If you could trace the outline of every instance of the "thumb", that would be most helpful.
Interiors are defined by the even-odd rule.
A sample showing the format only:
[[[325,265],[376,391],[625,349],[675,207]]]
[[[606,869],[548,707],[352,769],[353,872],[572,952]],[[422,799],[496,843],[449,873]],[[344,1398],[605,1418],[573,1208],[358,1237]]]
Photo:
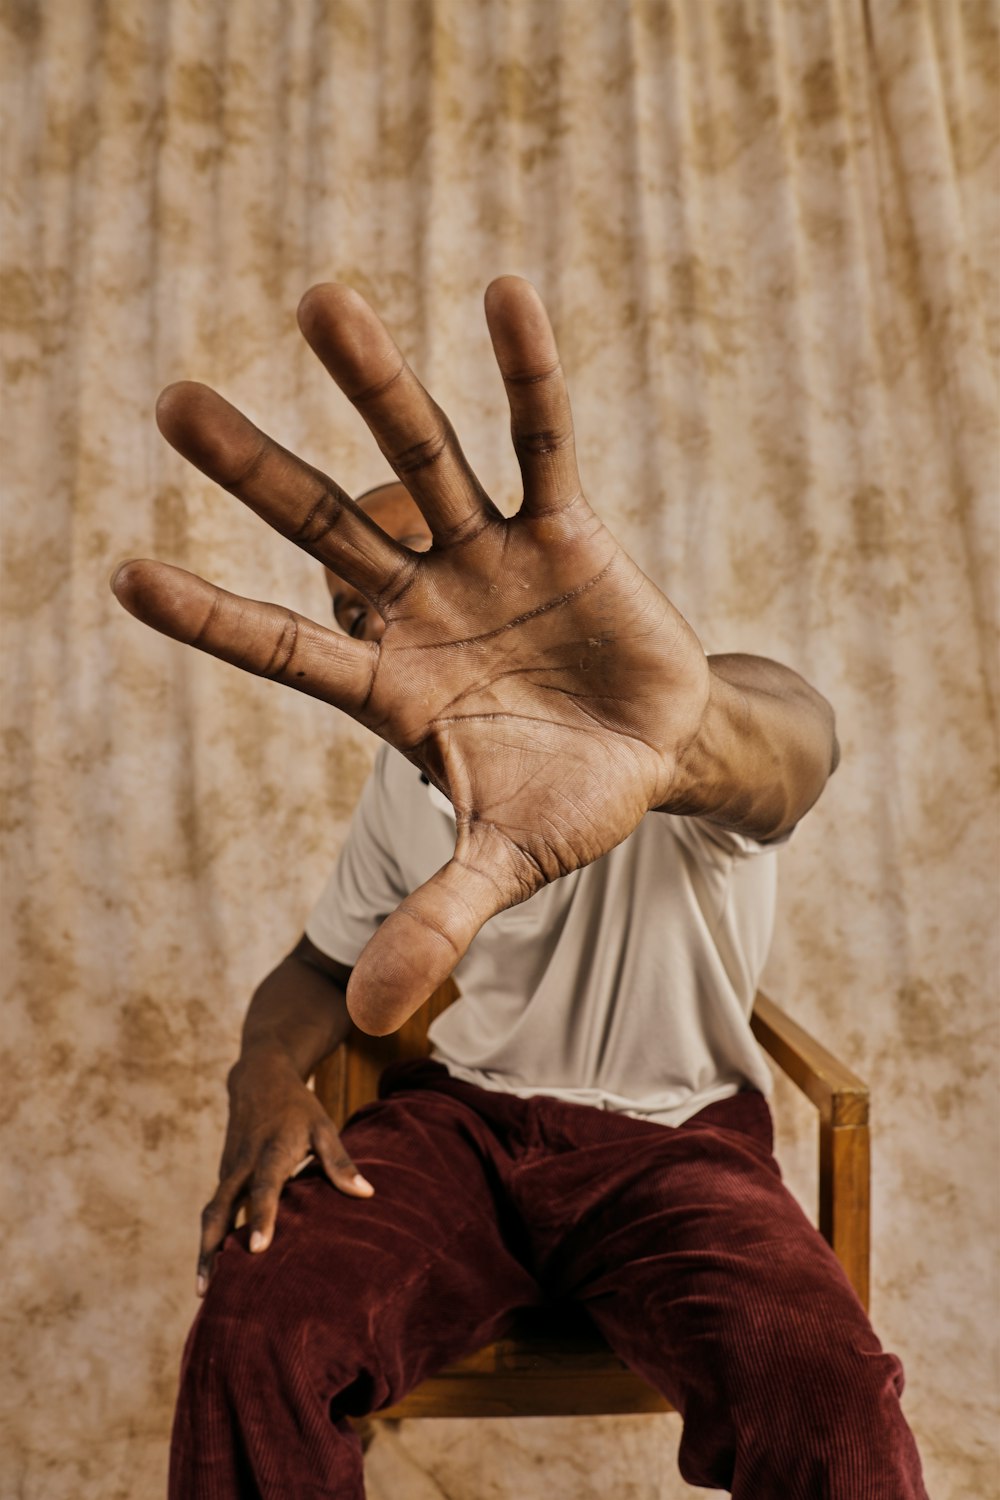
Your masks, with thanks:
[[[347,1009],[358,1028],[372,1035],[385,1035],[398,1029],[450,975],[487,919],[514,903],[504,893],[501,880],[455,856],[386,918],[357,959],[347,989]]]

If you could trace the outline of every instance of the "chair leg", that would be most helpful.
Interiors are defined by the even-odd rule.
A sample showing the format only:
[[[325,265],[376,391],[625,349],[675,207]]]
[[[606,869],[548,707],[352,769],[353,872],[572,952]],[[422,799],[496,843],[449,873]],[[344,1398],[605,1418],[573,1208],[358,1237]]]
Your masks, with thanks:
[[[870,1144],[868,1123],[837,1125],[825,1114],[820,1123],[819,1201],[819,1228],[841,1262],[865,1310],[869,1307],[870,1241]]]
[[[376,1431],[376,1423],[368,1416],[357,1416],[349,1419],[352,1426],[360,1438],[362,1453],[366,1454],[374,1438]]]

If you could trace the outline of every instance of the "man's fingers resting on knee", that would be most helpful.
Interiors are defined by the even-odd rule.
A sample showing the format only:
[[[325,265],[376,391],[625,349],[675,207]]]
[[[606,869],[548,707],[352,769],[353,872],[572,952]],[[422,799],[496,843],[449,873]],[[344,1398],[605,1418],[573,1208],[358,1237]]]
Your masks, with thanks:
[[[326,1174],[335,1187],[351,1196],[366,1197],[372,1196],[375,1190],[352,1161],[336,1131],[331,1127],[319,1127],[314,1135],[314,1150]]]
[[[204,1208],[201,1215],[201,1234],[197,1267],[197,1296],[204,1296],[212,1276],[216,1255],[226,1235],[233,1225],[243,1195],[245,1174],[234,1174],[221,1181],[215,1195]]]
[[[271,1167],[256,1173],[251,1190],[248,1205],[247,1224],[249,1231],[249,1248],[254,1254],[268,1249],[273,1237],[280,1195],[285,1183],[292,1174],[291,1170]]]

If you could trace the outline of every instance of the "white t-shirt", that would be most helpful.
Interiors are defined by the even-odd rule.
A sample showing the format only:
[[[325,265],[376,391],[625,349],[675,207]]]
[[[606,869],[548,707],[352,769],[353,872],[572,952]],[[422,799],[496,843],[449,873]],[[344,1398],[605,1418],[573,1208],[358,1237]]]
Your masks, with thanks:
[[[772,933],[776,884],[776,849],[700,820],[655,812],[647,814],[627,840],[593,863],[560,879],[487,922],[454,973],[461,996],[428,1028],[433,1056],[458,1078],[525,1097],[543,1094],[677,1126],[706,1105],[751,1086],[769,1097],[772,1077],[748,1023]],[[307,937],[326,955],[350,967],[383,919],[453,854],[455,827],[451,804],[402,755],[383,744],[357,805],[345,845],[306,926]]]

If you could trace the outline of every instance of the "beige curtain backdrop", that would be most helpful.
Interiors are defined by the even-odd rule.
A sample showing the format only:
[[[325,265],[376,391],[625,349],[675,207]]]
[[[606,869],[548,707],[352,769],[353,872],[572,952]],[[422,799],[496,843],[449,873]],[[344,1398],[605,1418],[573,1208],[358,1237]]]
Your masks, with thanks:
[[[552,312],[571,385],[585,482],[593,504],[714,649],[770,654],[804,672],[838,707],[843,767],[782,856],[783,893],[770,990],[870,1081],[874,1092],[874,1323],[908,1370],[906,1402],[935,1500],[991,1493],[996,1328],[995,805],[991,802],[998,355],[997,5],[983,0],[7,0],[4,28],[5,734],[7,777],[3,1064],[4,1494],[59,1500],[143,1500],[161,1494],[180,1350],[192,1313],[198,1213],[213,1185],[226,1113],[224,1082],[251,987],[294,942],[340,843],[375,742],[335,711],[165,641],[123,614],[107,590],[111,567],[126,555],[154,555],[326,619],[319,568],[181,462],[152,423],[156,391],[179,376],[211,382],[273,433],[353,488],[385,477],[373,442],[296,333],[296,300],[317,279],[346,279],[371,299],[455,423],[486,485],[508,509],[519,500],[503,399],[480,308],[486,282],[506,270],[532,277]],[[583,1421],[410,1423],[377,1439],[368,1464],[371,1497],[631,1497],[650,1500],[693,1494],[675,1474],[676,1416]],[[814,1190],[810,1117],[781,1090],[776,1105],[788,1182],[805,1197]]]

